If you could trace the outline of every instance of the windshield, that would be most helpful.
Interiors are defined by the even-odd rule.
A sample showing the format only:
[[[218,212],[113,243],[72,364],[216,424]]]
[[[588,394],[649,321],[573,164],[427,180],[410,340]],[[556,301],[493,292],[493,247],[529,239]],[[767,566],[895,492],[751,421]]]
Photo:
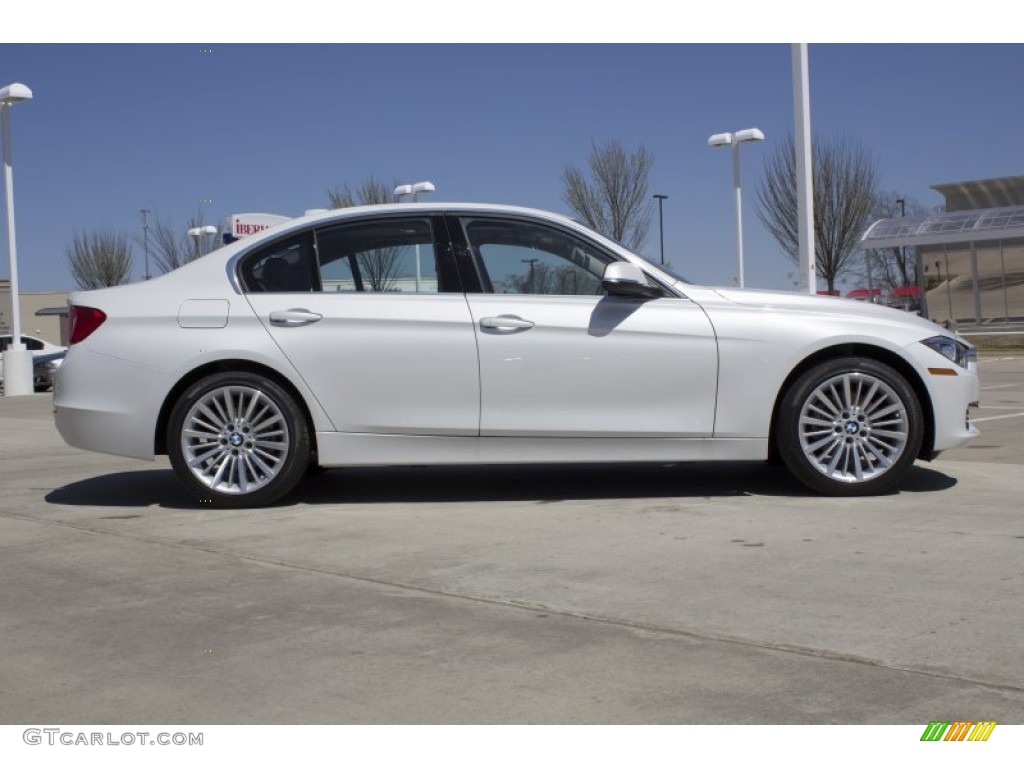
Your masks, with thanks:
[[[662,263],[639,254],[634,251],[629,251],[644,262],[659,269],[673,278],[684,283],[693,285],[694,283],[679,273],[673,265],[671,261],[666,261]]]
[[[686,276],[681,275],[671,263],[667,262],[664,264],[657,264],[658,268],[681,282],[689,284],[693,284],[694,283],[685,277]]]

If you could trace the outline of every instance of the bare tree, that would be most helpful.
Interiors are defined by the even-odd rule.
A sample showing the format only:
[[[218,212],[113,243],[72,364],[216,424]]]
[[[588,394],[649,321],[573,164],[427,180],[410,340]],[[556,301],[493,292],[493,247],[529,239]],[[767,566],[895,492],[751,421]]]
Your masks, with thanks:
[[[157,270],[162,273],[174,270],[186,263],[181,232],[177,228],[160,219],[155,217],[150,227],[150,247]]]
[[[562,174],[565,187],[564,200],[586,225],[632,250],[639,250],[646,240],[650,225],[652,209],[648,193],[648,177],[654,161],[653,154],[642,145],[633,152],[627,152],[619,140],[611,140],[600,146],[593,144],[587,159],[589,177],[576,167],[566,166]]]
[[[331,208],[343,208],[361,205],[385,204],[392,202],[392,191],[397,185],[396,181],[390,188],[382,181],[372,175],[362,181],[354,191],[346,184],[328,192],[329,204]]]
[[[168,223],[156,216],[150,226],[150,248],[158,270],[162,273],[169,272],[202,256],[200,239],[191,238],[187,233],[189,229],[206,226],[202,209],[188,218],[184,226],[179,227]],[[218,234],[214,236],[215,242],[220,242],[220,231],[218,227]]]
[[[849,261],[857,249],[859,238],[869,220],[876,197],[876,171],[874,157],[862,144],[844,139],[825,140],[815,137],[813,145],[812,173],[814,190],[814,246],[817,272],[827,283],[828,290],[833,293],[837,277],[850,266]],[[798,217],[794,144],[791,135],[769,154],[758,192],[760,219],[792,261],[799,263]]]
[[[362,278],[369,290],[380,292],[392,291],[397,283],[400,255],[400,249],[393,247],[385,247],[371,250],[358,255],[357,260]],[[392,202],[392,192],[398,182],[393,183],[390,188],[382,181],[372,175],[360,183],[354,191],[346,184],[328,192],[330,208],[344,208],[359,205],[374,205]]]
[[[89,290],[123,284],[129,280],[133,261],[131,249],[127,235],[108,231],[75,233],[71,244],[67,250],[67,257],[72,276],[79,288]]]
[[[535,262],[530,264],[527,272],[520,274],[508,274],[501,283],[509,288],[508,292],[538,295],[598,295],[602,293],[601,283],[597,277],[574,265],[561,266],[557,267],[534,260],[528,260]]]

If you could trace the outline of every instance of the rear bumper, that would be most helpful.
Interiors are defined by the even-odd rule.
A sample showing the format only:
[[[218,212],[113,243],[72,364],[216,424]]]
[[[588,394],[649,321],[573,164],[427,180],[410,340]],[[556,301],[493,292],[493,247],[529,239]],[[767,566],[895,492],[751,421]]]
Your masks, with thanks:
[[[68,445],[80,449],[128,457],[154,460],[152,430],[148,435],[138,432],[136,418],[130,414],[55,405],[54,416],[57,430]]]
[[[143,459],[153,459],[156,420],[167,385],[167,372],[84,350],[75,350],[58,369],[54,389],[55,424],[60,435],[69,445],[86,450]]]

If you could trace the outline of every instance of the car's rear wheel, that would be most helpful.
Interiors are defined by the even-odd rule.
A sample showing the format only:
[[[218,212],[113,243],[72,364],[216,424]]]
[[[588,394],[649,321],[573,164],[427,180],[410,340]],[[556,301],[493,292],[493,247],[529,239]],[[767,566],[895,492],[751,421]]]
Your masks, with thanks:
[[[774,432],[779,455],[793,474],[806,485],[821,493],[838,496],[872,495],[891,491],[905,475],[920,452],[924,430],[924,419],[918,398],[907,380],[893,368],[870,358],[848,357],[821,362],[800,376],[783,396]]]
[[[199,380],[184,392],[172,410],[168,423],[167,445],[170,461],[180,481],[200,501],[226,507],[249,507],[269,504],[291,491],[303,476],[310,459],[310,436],[306,421],[294,398],[270,378],[249,372],[215,374]]]

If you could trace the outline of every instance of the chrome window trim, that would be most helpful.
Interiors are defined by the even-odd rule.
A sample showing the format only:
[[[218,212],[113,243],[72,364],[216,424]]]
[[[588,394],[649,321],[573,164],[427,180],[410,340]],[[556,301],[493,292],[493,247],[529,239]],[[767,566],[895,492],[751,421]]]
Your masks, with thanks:
[[[292,223],[279,225],[283,228],[270,237],[243,246],[225,262],[226,276],[233,291],[240,296],[245,296],[239,275],[239,262],[255,250],[295,236],[300,233],[343,224],[386,218],[403,218],[411,215],[460,217],[464,216],[500,218],[538,223],[555,228],[594,244],[596,248],[618,260],[632,262],[671,297],[689,299],[676,285],[678,279],[664,272],[638,255],[570,219],[547,215],[547,212],[498,206],[478,206],[455,203],[448,205],[424,204],[389,205],[387,211],[375,211],[369,206],[336,210],[313,218],[299,217]]]

